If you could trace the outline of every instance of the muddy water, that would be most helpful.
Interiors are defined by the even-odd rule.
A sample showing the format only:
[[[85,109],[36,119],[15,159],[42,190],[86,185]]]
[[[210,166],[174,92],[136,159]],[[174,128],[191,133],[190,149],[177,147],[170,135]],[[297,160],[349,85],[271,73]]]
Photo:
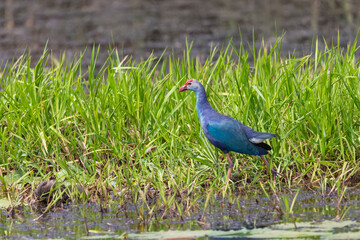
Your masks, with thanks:
[[[296,194],[280,195],[280,208],[285,212],[284,216],[274,209],[274,200],[270,200],[264,196],[240,196],[230,201],[218,198],[210,198],[210,204],[205,211],[204,218],[200,219],[204,212],[204,198],[197,201],[198,208],[189,215],[178,216],[168,213],[162,221],[161,213],[150,221],[142,221],[138,212],[139,205],[135,205],[129,202],[124,206],[115,203],[102,210],[96,204],[74,205],[66,205],[62,208],[58,208],[44,215],[36,221],[34,221],[40,214],[28,207],[17,210],[12,217],[3,212],[0,223],[0,236],[12,239],[23,238],[91,238],[96,239],[113,238],[125,235],[131,239],[148,239],[182,237],[200,238],[208,236],[214,239],[225,237],[249,237],[262,238],[270,236],[277,237],[285,236],[315,238],[322,236],[327,237],[332,236],[338,239],[345,238],[354,238],[355,234],[360,234],[360,190],[348,190],[338,208],[337,196],[333,194],[329,196],[313,192],[300,192],[297,197],[293,209],[293,215],[289,214],[289,208],[286,203],[290,206]]]
[[[172,1],[156,0],[145,1],[137,0],[132,1],[122,0],[56,0],[0,0],[0,63],[22,54],[26,46],[30,48],[33,59],[37,59],[48,40],[48,48],[53,49],[53,54],[56,58],[63,52],[67,53],[69,59],[76,53],[95,45],[102,44],[99,63],[103,63],[107,54],[108,45],[112,44],[135,58],[147,57],[153,51],[157,57],[166,49],[173,49],[175,56],[182,56],[187,39],[194,42],[192,56],[207,57],[211,44],[221,46],[232,38],[235,46],[239,45],[240,41],[239,28],[245,46],[252,42],[252,38],[258,47],[263,39],[266,44],[272,44],[278,36],[285,32],[282,46],[283,54],[295,51],[299,56],[311,52],[312,42],[315,36],[319,36],[321,48],[323,36],[329,43],[334,39],[336,41],[339,29],[341,39],[340,46],[345,46],[350,41],[354,40],[360,24],[360,1],[353,0],[273,0],[270,5],[268,0],[243,0],[239,1],[227,0],[200,1],[194,0],[176,0]],[[168,50],[165,55],[172,54],[172,50]]]

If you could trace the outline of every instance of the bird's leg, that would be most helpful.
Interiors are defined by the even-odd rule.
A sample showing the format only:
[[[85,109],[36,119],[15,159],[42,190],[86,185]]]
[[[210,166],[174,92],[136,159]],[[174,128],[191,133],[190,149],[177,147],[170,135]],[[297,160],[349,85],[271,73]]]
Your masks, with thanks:
[[[269,168],[269,164],[268,162],[263,155],[260,155],[260,157],[265,164],[267,168]],[[277,175],[281,176],[283,175],[273,169],[271,167],[271,172],[275,178]]]
[[[233,163],[230,157],[229,153],[226,153],[227,158],[229,163],[229,168],[227,174],[227,178],[230,179],[233,167]]]
[[[263,161],[268,168],[269,166],[269,164],[263,155],[260,155],[260,157]]]

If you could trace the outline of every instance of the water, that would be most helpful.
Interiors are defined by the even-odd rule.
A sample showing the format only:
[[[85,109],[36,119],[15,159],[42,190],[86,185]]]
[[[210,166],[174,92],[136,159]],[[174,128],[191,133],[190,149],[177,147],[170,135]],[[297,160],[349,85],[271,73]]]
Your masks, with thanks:
[[[130,200],[123,206],[114,202],[102,210],[95,204],[73,205],[66,205],[51,211],[38,218],[41,214],[34,208],[32,209],[28,206],[18,209],[12,217],[2,212],[0,224],[0,236],[8,239],[29,238],[78,238],[82,237],[95,239],[114,238],[125,235],[131,239],[157,239],[161,236],[165,238],[176,237],[184,237],[201,238],[209,235],[214,239],[228,236],[237,237],[250,237],[263,238],[269,236],[279,237],[283,236],[317,238],[321,236],[325,237],[334,236],[339,239],[343,238],[354,238],[353,234],[357,234],[360,230],[360,190],[348,190],[338,208],[338,199],[335,194],[322,196],[319,192],[311,192],[301,191],[297,196],[293,210],[294,214],[289,214],[285,202],[292,203],[296,194],[286,194],[280,195],[281,202],[279,206],[285,212],[284,216],[274,209],[274,200],[270,200],[264,196],[240,196],[230,202],[226,199],[216,198],[211,199],[203,217],[205,199],[201,198],[197,202],[198,207],[193,210],[187,215],[180,216],[176,211],[170,212],[162,219],[163,212],[160,208],[156,215],[149,221],[148,214],[144,214],[146,220],[142,221],[138,209],[142,206],[133,204]]]
[[[211,44],[221,46],[232,38],[234,45],[239,45],[240,41],[239,29],[245,46],[252,43],[253,36],[257,47],[263,40],[268,46],[275,42],[276,37],[285,32],[282,46],[283,54],[294,51],[299,55],[310,53],[314,37],[319,36],[321,48],[323,44],[323,36],[329,43],[340,34],[340,45],[345,47],[348,42],[354,40],[360,25],[360,2],[356,0],[290,0],[286,1],[274,0],[270,5],[268,0],[243,0],[239,1],[227,0],[198,1],[190,0],[176,0],[172,1],[156,0],[143,1],[139,0],[130,1],[122,0],[56,0],[1,0],[0,5],[0,62],[4,62],[23,53],[27,45],[31,51],[32,58],[36,60],[41,54],[48,40],[48,48],[53,50],[53,57],[59,57],[64,51],[70,60],[74,54],[98,44],[102,46],[99,60],[99,64],[103,63],[107,55],[108,45],[112,44],[125,54],[130,55],[137,59],[148,57],[153,52],[158,57],[167,48],[166,55],[174,54],[181,57],[187,40],[194,43],[192,55],[204,58],[208,55]],[[90,54],[88,50],[86,60]]]

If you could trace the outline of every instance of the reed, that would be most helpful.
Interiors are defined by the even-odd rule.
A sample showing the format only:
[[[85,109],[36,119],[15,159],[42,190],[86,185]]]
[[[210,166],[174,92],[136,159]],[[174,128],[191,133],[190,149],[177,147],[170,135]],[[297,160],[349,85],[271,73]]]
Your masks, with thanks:
[[[83,53],[69,62],[62,58],[57,60],[46,50],[37,62],[32,61],[29,55],[25,54],[17,60],[2,66],[0,70],[1,91],[0,96],[0,166],[1,196],[18,200],[23,193],[30,195],[39,182],[55,177],[59,183],[74,187],[79,184],[89,191],[105,198],[110,190],[120,197],[128,191],[134,201],[145,200],[147,191],[156,191],[166,206],[174,205],[178,194],[184,191],[189,195],[209,190],[220,191],[224,190],[227,163],[206,139],[200,128],[195,109],[195,97],[191,94],[178,94],[177,89],[189,78],[195,78],[201,81],[206,89],[210,103],[217,111],[233,117],[256,130],[276,133],[277,137],[269,141],[273,148],[269,161],[273,168],[286,176],[277,180],[278,187],[296,188],[305,184],[311,187],[333,187],[338,183],[353,185],[352,179],[359,178],[359,169],[360,91],[357,37],[345,50],[334,44],[318,50],[317,40],[314,46],[314,54],[301,57],[292,56],[280,57],[281,38],[271,47],[262,46],[258,49],[234,46],[230,44],[220,49],[212,48],[208,58],[204,62],[190,56],[191,44],[185,49],[183,57],[156,58],[152,56],[143,61],[136,61],[119,55],[116,49],[110,49],[108,58],[101,69],[95,68],[99,48],[93,47],[90,66],[83,67]],[[234,169],[238,176],[226,191],[264,189],[263,182],[270,190],[269,174],[259,158],[236,154]],[[139,210],[153,212],[152,207],[145,205]],[[177,208],[184,214],[188,209],[177,203]],[[92,199],[89,194],[83,198]]]

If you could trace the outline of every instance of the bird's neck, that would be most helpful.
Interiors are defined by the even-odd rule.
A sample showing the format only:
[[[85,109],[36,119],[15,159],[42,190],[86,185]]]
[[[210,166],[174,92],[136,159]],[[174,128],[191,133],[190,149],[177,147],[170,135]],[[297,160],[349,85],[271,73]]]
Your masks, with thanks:
[[[202,88],[194,93],[196,93],[196,101],[197,109],[198,113],[202,111],[204,108],[211,107],[208,101],[205,90],[206,89]]]

